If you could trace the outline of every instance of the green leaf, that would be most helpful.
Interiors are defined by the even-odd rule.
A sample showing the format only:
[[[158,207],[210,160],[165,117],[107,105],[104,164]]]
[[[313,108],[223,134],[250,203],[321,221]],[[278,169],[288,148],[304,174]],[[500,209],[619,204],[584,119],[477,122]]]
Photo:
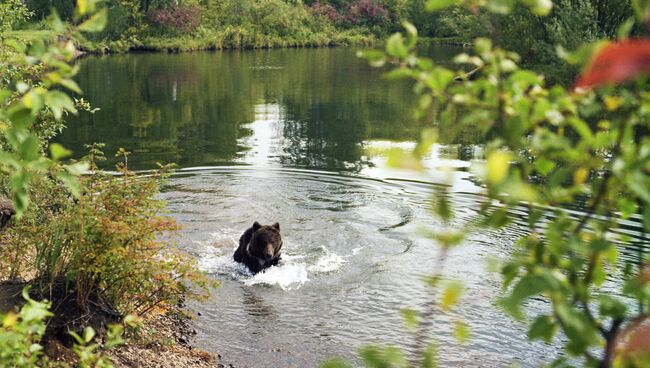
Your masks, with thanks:
[[[82,92],[80,88],[76,82],[74,80],[70,79],[62,79],[59,83],[59,84],[72,91],[78,94],[81,94]]]
[[[619,300],[611,296],[607,295],[601,295],[597,298],[599,301],[599,311],[602,316],[606,316],[614,318],[625,318],[627,311],[627,307]]]
[[[525,0],[524,3],[529,7],[531,11],[537,15],[541,16],[545,16],[549,14],[552,9],[553,5],[552,0]]]
[[[360,355],[367,368],[380,368],[389,367],[394,368],[407,367],[408,365],[406,360],[400,350],[393,347],[381,348],[374,346],[368,346],[361,349]]]
[[[58,120],[60,120],[62,116],[64,111],[71,112],[75,113],[76,111],[74,104],[72,100],[69,96],[62,92],[58,91],[50,91],[45,96],[45,102],[48,107],[52,110],[54,117]]]
[[[556,166],[555,162],[548,159],[542,157],[534,162],[535,169],[541,174],[541,175],[546,176],[551,173]]]
[[[93,328],[88,326],[84,328],[83,337],[85,343],[89,343],[94,337],[95,336],[95,332]]]
[[[61,171],[56,174],[57,178],[63,182],[70,191],[72,195],[78,198],[80,195],[80,185],[78,180],[76,176],[68,172],[64,171]]]
[[[53,314],[48,311],[46,304],[32,301],[24,306],[21,310],[20,315],[21,319],[27,322],[36,321],[41,321]]]
[[[455,73],[445,68],[439,67],[435,67],[430,74],[426,80],[427,85],[435,92],[442,94],[445,90],[449,84],[455,78]]]
[[[386,43],[386,51],[389,55],[400,58],[405,58],[408,54],[408,49],[404,42],[403,36],[399,33],[395,33],[389,37]]]
[[[437,351],[436,346],[432,343],[427,346],[427,347],[425,351],[423,352],[421,368],[434,368],[438,367],[437,360]]]
[[[29,349],[29,352],[33,354],[43,350],[43,347],[39,344],[35,343],[31,345]]]
[[[40,156],[40,142],[36,136],[32,134],[30,134],[22,141],[20,146],[18,149],[18,153],[21,158],[26,161],[29,162],[37,160]]]
[[[336,359],[331,359],[324,361],[326,362],[321,363],[320,368],[349,368],[353,367],[343,360],[338,358],[334,358]]]
[[[413,76],[414,75],[412,70],[408,68],[397,68],[395,69],[394,69],[389,72],[383,74],[382,77],[383,78],[387,80],[393,80],[409,78]]]
[[[465,343],[469,341],[470,335],[470,330],[469,326],[465,323],[461,321],[455,321],[454,324],[454,335],[457,341],[461,343]]]
[[[568,120],[569,125],[587,142],[591,142],[593,137],[591,129],[586,122],[581,119],[577,117],[570,117]]]
[[[60,161],[60,160],[70,156],[73,153],[69,150],[68,150],[58,143],[54,143],[49,146],[52,159],[55,161]]]
[[[443,310],[450,310],[459,300],[461,296],[464,289],[463,284],[457,281],[452,281],[447,283],[442,293],[441,300],[441,306]]]
[[[69,173],[73,175],[80,175],[86,173],[89,169],[89,164],[86,162],[76,162],[76,163],[68,165],[65,166],[65,170]]]
[[[401,149],[391,149],[388,153],[387,166],[397,168],[415,171],[420,171],[425,170],[420,160],[417,156],[410,152],[405,151]]]
[[[570,341],[566,344],[565,348],[569,354],[575,355],[579,355],[584,353],[590,345],[598,343],[598,339],[597,332],[583,311],[574,308],[565,304],[556,304],[555,306],[556,314],[563,324],[563,329]]]
[[[446,221],[451,219],[453,215],[453,210],[449,200],[448,196],[443,193],[440,195],[436,195],[434,205],[435,214],[439,216],[442,219]],[[436,194],[441,194],[440,192]]]
[[[492,43],[489,39],[483,38],[479,38],[475,40],[475,48],[477,52],[477,53],[482,54],[489,52],[492,48]]]
[[[514,287],[510,295],[500,300],[500,303],[504,310],[513,316],[514,318],[519,319],[523,318],[520,308],[523,301],[546,290],[548,287],[546,280],[541,276],[531,274],[527,274],[520,279]]]
[[[530,340],[540,339],[548,343],[550,343],[553,337],[556,333],[558,329],[558,326],[554,319],[550,316],[538,316],[535,320],[531,325],[529,329],[527,335]]]
[[[490,11],[494,13],[503,14],[508,14],[511,12],[515,2],[514,0],[489,0],[487,6]]]
[[[13,188],[13,202],[15,209],[17,218],[21,218],[24,212],[27,208],[29,206],[30,200],[25,188],[17,188]],[[26,180],[24,184],[26,186]]]
[[[425,6],[425,10],[429,12],[436,11],[449,7],[456,4],[458,0],[428,0]]]
[[[518,70],[512,74],[509,78],[513,83],[517,84],[522,91],[526,90],[530,87],[539,85],[542,83],[542,79],[535,73],[531,71],[525,70]]]
[[[78,29],[83,32],[98,32],[104,29],[107,23],[107,9],[102,9],[81,24],[79,25]]]
[[[507,177],[510,165],[510,161],[513,156],[508,152],[500,151],[496,151],[489,155],[487,161],[487,181],[492,184],[498,184],[504,181]]]
[[[407,308],[400,309],[400,313],[402,317],[407,328],[413,329],[417,327],[418,322],[417,321],[418,314],[415,310]]]
[[[639,20],[641,24],[642,23],[650,16],[650,1],[646,0],[632,0],[632,5],[636,16],[638,21]]]
[[[60,18],[57,13],[56,10],[53,10],[47,20],[47,22],[51,29],[57,33],[57,34],[61,34],[65,33],[66,28],[64,23]]]
[[[358,57],[368,59],[369,64],[374,67],[381,67],[385,64],[386,60],[385,54],[383,52],[376,50],[369,50],[367,51],[359,51],[357,54]]]
[[[23,107],[17,107],[19,108],[14,108],[10,110],[9,115],[9,119],[16,128],[21,129],[25,129],[31,125],[34,121],[35,117],[32,113],[31,109]]]
[[[631,17],[621,24],[618,30],[617,34],[617,38],[621,40],[626,39],[630,36],[632,30],[636,22],[635,21],[634,17]]]
[[[407,35],[407,46],[409,49],[415,46],[417,42],[417,37],[418,35],[416,27],[411,23],[405,20],[402,24],[406,31]]]

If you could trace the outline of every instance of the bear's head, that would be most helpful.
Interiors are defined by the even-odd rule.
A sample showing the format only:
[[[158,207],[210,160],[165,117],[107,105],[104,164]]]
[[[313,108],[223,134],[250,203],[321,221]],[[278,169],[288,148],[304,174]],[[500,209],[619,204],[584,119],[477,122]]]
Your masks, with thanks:
[[[252,227],[253,233],[250,243],[249,253],[259,259],[264,261],[268,264],[279,257],[281,248],[283,243],[280,231],[280,226],[278,222],[270,226],[268,225],[262,225],[257,222],[255,222]]]

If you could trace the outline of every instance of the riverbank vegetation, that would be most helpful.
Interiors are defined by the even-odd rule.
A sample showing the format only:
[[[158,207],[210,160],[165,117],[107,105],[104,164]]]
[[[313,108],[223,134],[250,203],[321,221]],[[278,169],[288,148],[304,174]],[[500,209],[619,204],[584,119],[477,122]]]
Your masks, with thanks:
[[[81,109],[94,111],[87,101],[70,97],[69,93],[81,93],[73,78],[77,70],[71,63],[77,53],[72,39],[101,29],[106,22],[106,13],[98,9],[95,2],[77,2],[71,24],[65,24],[55,15],[49,17],[42,32],[17,31],[13,28],[32,14],[22,2],[13,0],[3,4],[1,23],[0,70],[0,195],[3,207],[3,225],[0,229],[0,295],[9,310],[1,310],[0,366],[24,367],[74,364],[83,367],[108,367],[112,364],[103,351],[124,343],[123,332],[128,326],[131,335],[138,335],[134,320],[177,312],[177,308],[188,298],[205,298],[212,283],[198,270],[193,259],[175,249],[173,234],[180,227],[163,213],[164,203],[158,199],[159,187],[169,172],[167,165],[146,176],[130,173],[127,163],[129,153],[121,149],[116,153],[121,159],[114,174],[106,174],[97,170],[97,163],[104,158],[100,143],[89,146],[88,156],[80,160],[67,160],[70,152],[60,145],[49,141],[65,127],[65,118]],[[45,346],[65,346],[72,359],[55,363],[52,359],[66,357],[64,353],[44,354]]]
[[[103,5],[110,21],[102,31],[78,38],[80,49],[91,52],[125,52],[130,50],[175,51],[207,50],[241,48],[308,47],[343,45],[369,45],[398,30],[403,19],[412,22],[420,32],[420,39],[435,42],[471,43],[475,37],[491,37],[494,42],[519,53],[523,61],[552,70],[548,65],[560,65],[555,51],[556,45],[571,50],[583,43],[616,36],[617,25],[632,15],[632,8],[629,1],[601,0],[557,1],[550,14],[544,18],[527,12],[524,7],[517,5],[508,13],[501,10],[511,2],[507,1],[494,12],[473,8],[454,6],[433,14],[425,12],[427,0],[183,0],[177,1],[155,0],[107,0]],[[74,1],[25,0],[27,8],[32,16],[22,27],[40,28],[53,8],[65,22],[73,18]],[[496,33],[489,27],[495,27],[500,30]]]

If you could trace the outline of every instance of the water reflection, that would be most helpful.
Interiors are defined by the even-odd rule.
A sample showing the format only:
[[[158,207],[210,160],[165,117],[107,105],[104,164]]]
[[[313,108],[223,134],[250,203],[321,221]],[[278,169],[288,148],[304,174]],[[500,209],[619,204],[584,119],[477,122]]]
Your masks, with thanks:
[[[277,104],[258,104],[253,107],[255,120],[249,124],[243,124],[244,130],[246,134],[245,137],[240,139],[240,145],[246,148],[246,152],[242,160],[244,163],[262,166],[269,166],[275,161],[272,159],[278,155],[278,142],[280,139],[279,135],[285,120],[284,108]]]
[[[79,156],[83,154],[83,144],[104,141],[109,158],[120,146],[135,153],[130,160],[133,169],[144,169],[155,167],[156,162],[174,162],[182,166],[215,165],[245,163],[358,172],[373,165],[364,148],[373,141],[415,141],[423,124],[410,118],[410,86],[406,83],[390,83],[381,79],[381,71],[368,67],[365,61],[356,58],[354,49],[321,49],[317,50],[287,50],[181,54],[177,55],[145,54],[90,57],[82,60],[78,81],[88,100],[101,110],[93,114],[83,113],[72,121],[59,139]],[[433,48],[430,54],[444,59],[455,50],[447,48]],[[107,167],[114,164],[114,159],[107,162]]]

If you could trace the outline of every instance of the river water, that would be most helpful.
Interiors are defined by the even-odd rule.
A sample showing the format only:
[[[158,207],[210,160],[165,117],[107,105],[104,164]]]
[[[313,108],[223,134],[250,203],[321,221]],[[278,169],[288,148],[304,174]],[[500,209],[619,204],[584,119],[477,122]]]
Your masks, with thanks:
[[[387,168],[384,148],[411,148],[423,126],[410,117],[412,91],[409,84],[383,81],[381,73],[357,58],[353,49],[292,49],[285,50],[179,54],[138,54],[83,58],[78,79],[87,99],[102,110],[76,118],[58,139],[81,156],[84,143],[106,142],[107,168],[114,163],[113,153],[121,146],[134,153],[128,158],[131,169],[151,169],[158,162],[176,162],[180,168],[163,191],[170,214],[184,226],[178,241],[180,247],[198,258],[200,267],[222,283],[208,302],[191,304],[198,311],[196,346],[223,355],[223,361],[239,367],[314,367],[327,357],[340,356],[358,365],[357,349],[367,344],[394,344],[411,353],[414,339],[399,315],[400,308],[426,310],[433,294],[421,278],[434,272],[439,248],[422,234],[422,229],[440,229],[442,225],[429,212],[435,190],[447,185],[457,215],[452,226],[470,219],[483,199],[469,167],[481,157],[481,140],[471,131],[452,137],[444,137],[425,160],[430,172],[426,176]],[[560,353],[561,340],[550,345],[527,341],[525,326],[508,318],[493,304],[501,289],[500,276],[488,271],[487,259],[503,259],[511,253],[514,241],[526,230],[515,223],[504,230],[474,234],[448,255],[443,273],[463,281],[466,291],[457,309],[450,313],[437,312],[428,334],[437,341],[441,366],[473,367],[538,366]],[[281,264],[253,277],[231,259],[240,234],[255,221],[281,224],[284,242]],[[471,340],[465,345],[455,342],[451,326],[460,318],[471,327]],[[435,47],[425,51],[443,63],[459,50],[451,47]],[[535,299],[528,304],[531,311],[547,310],[548,305]]]

